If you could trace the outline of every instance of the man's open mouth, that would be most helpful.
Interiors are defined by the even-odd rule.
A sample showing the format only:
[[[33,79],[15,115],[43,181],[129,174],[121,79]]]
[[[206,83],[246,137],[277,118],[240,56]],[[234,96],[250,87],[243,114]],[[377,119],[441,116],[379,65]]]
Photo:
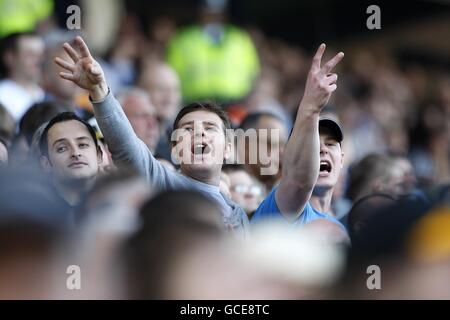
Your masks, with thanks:
[[[193,144],[192,146],[191,151],[194,155],[205,155],[210,153],[212,149],[207,143],[204,142],[202,143]]]
[[[320,173],[330,173],[332,169],[331,163],[327,160],[321,160],[320,163]]]

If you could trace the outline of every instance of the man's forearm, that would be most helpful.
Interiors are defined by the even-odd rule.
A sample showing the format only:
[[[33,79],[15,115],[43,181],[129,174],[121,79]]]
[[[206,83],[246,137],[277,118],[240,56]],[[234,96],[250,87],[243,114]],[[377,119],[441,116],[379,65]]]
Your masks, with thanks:
[[[104,136],[110,150],[113,156],[113,160],[119,165],[124,164],[131,165],[140,172],[146,175],[148,174],[149,166],[152,159],[150,152],[145,146],[143,142],[139,140],[124,113],[118,101],[113,97],[112,92],[108,93],[97,102],[94,101],[94,97],[91,97],[94,103],[94,113],[98,124]]]
[[[319,171],[320,147],[319,132],[318,130],[319,112],[318,108],[301,102],[293,130],[287,145],[283,161],[283,177],[290,180],[293,185],[297,184],[299,188],[306,189],[312,189],[316,182]]]

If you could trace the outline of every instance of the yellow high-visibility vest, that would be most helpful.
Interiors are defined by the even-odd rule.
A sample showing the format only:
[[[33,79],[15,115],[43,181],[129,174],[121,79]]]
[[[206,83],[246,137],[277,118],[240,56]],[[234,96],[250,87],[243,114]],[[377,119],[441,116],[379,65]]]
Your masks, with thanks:
[[[37,22],[46,18],[52,14],[54,8],[54,4],[52,0],[0,0],[0,38],[16,32],[34,31]]]
[[[246,32],[228,24],[224,28],[223,39],[218,43],[214,43],[210,37],[205,33],[201,26],[188,27],[178,32],[170,42],[167,51],[167,61],[173,67],[180,77],[183,99],[187,101],[191,101],[210,98],[221,99],[228,101],[238,100],[248,94],[252,88],[253,83],[260,70],[258,55],[252,41]]]

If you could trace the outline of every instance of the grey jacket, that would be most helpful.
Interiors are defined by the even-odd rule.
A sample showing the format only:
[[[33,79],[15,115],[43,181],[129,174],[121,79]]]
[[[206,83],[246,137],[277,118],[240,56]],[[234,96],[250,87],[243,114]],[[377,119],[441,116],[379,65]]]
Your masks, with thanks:
[[[207,197],[213,200],[219,205],[225,225],[231,227],[240,235],[246,237],[248,233],[249,220],[243,209],[227,197],[220,193],[219,187],[198,181],[177,172],[170,171],[158,161],[154,157],[144,142],[137,137],[121,106],[110,91],[103,101],[94,104],[94,114],[99,126],[111,152],[115,164],[119,166],[124,165],[132,166],[148,180],[152,186],[160,190],[175,190],[192,189],[198,191]]]

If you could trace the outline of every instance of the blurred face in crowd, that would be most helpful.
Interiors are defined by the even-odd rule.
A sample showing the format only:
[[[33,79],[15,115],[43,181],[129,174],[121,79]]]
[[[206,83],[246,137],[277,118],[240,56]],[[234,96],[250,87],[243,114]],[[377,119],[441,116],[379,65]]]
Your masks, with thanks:
[[[42,72],[41,65],[43,59],[44,49],[44,43],[40,37],[31,35],[25,35],[18,38],[17,51],[8,57],[7,60],[8,66],[11,71],[10,74],[21,79],[25,79],[28,81],[37,82],[40,80]]]
[[[213,112],[202,110],[198,110],[185,114],[178,123],[176,143],[173,152],[178,155],[182,171],[189,176],[198,177],[208,177],[220,171],[223,163],[230,155],[231,143],[226,140],[224,124],[219,116]]]
[[[386,171],[385,175],[375,180],[373,188],[375,192],[388,194],[394,196],[407,194],[410,191],[408,186],[409,182],[405,181],[405,171],[402,167],[395,163],[395,165],[388,169]]]
[[[97,149],[94,141],[90,133],[84,124],[76,120],[69,120],[54,124],[48,131],[47,137],[48,147],[48,158],[44,157],[42,159],[44,167],[51,172],[54,178],[59,181],[66,182],[86,180],[94,179],[97,176],[102,159],[102,152]]]
[[[331,130],[325,127],[320,127],[319,131],[320,141],[320,170],[318,179],[315,187],[324,188],[333,188],[337,184],[339,177],[343,164],[343,153],[340,144]]]
[[[124,111],[132,126],[137,136],[146,144],[150,151],[154,152],[158,143],[160,137],[159,132],[159,128],[154,107],[152,103],[148,97],[139,95],[128,95],[122,103]]]
[[[261,198],[262,191],[260,187],[256,184],[247,172],[243,170],[229,172],[230,184],[231,199],[241,206],[248,214],[254,212],[257,208],[260,202]]]
[[[8,161],[8,151],[5,145],[0,141],[0,167],[7,165]]]
[[[142,78],[141,83],[143,87],[150,95],[152,103],[155,107],[158,118],[166,121],[174,119],[180,106],[181,98],[180,86],[179,79],[175,71],[165,64],[150,64],[147,68]]]
[[[52,61],[55,56],[62,57],[66,59],[70,59],[67,54],[63,49],[58,48],[58,50],[48,50],[47,55],[48,61],[44,64],[43,75],[43,84],[44,88],[57,98],[63,100],[72,101],[76,94],[77,88],[76,84],[70,81],[63,79],[59,76],[59,72],[66,71]]]
[[[260,119],[257,126],[257,129],[268,129],[268,135],[259,135],[259,144],[261,147],[264,143],[267,146],[268,154],[272,154],[272,147],[274,150],[274,152],[279,151],[279,157],[273,157],[274,161],[277,161],[279,166],[282,161],[282,156],[284,151],[284,147],[287,141],[288,135],[287,129],[283,122],[278,119],[274,117],[269,116],[265,116]],[[276,141],[272,141],[271,136],[271,130],[278,129],[279,131],[279,139]]]
[[[397,158],[395,161],[396,165],[402,172],[402,190],[405,194],[410,192],[416,187],[417,181],[416,175],[415,175],[413,167],[410,161],[406,158],[402,157],[403,158]]]
[[[284,123],[277,118],[272,116],[262,116],[255,127],[258,137],[257,163],[255,164],[250,163],[251,156],[249,154],[253,148],[249,143],[245,144],[245,155],[240,155],[241,159],[245,159],[245,164],[248,165],[249,169],[253,175],[263,182],[267,180],[272,180],[281,177],[281,165],[284,151],[284,147],[288,138],[288,131]],[[268,168],[269,166],[273,168],[278,168],[276,175],[262,175],[262,168]],[[277,139],[272,139],[272,136],[276,137],[274,129],[279,131],[279,135]],[[262,129],[267,130],[266,135],[265,133],[258,131]],[[270,165],[266,163],[269,157],[270,159]],[[264,150],[267,154],[263,157]],[[241,152],[244,150],[238,150]]]

